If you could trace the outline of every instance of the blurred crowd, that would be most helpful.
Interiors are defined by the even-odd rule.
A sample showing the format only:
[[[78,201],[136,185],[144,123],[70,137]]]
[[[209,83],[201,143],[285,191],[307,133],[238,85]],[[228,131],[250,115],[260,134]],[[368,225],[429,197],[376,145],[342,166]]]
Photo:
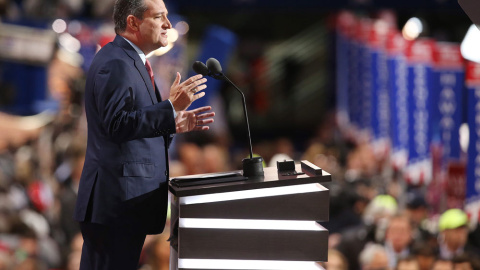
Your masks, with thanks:
[[[406,184],[400,173],[392,169],[388,161],[388,155],[376,155],[370,145],[341,133],[335,122],[335,114],[330,114],[301,150],[297,148],[298,143],[284,137],[266,139],[254,145],[254,152],[264,157],[267,166],[276,166],[276,161],[286,159],[309,160],[332,174],[333,181],[327,185],[331,194],[330,220],[321,224],[330,230],[328,263],[320,263],[327,269],[406,269],[410,270],[449,269],[480,269],[480,230],[462,209],[444,209],[436,214],[425,198],[425,187],[413,187]],[[60,112],[52,116],[47,124],[14,140],[5,136],[0,155],[0,270],[21,269],[78,269],[83,240],[78,225],[72,218],[78,184],[84,161],[86,142],[85,118],[81,110],[81,99],[72,93],[80,92],[82,76],[79,83],[71,83]],[[227,171],[239,169],[240,160],[247,155],[247,149],[233,153],[230,140],[224,137],[219,138],[212,132],[176,136],[172,147],[171,176]],[[141,258],[141,269],[168,270],[169,250],[169,222],[163,235],[148,236]]]
[[[112,13],[112,9],[114,0],[93,1],[94,0],[0,0],[0,17],[4,17],[8,20],[15,20],[20,18],[41,19],[59,17],[110,17]]]

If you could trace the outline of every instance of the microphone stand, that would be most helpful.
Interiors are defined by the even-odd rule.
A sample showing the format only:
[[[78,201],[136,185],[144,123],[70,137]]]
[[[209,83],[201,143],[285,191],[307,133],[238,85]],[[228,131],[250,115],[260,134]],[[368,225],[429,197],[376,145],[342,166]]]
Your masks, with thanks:
[[[244,112],[245,123],[246,123],[248,135],[250,158],[246,158],[242,160],[243,170],[243,175],[247,177],[264,176],[263,165],[263,157],[253,157],[253,152],[252,147],[250,130],[247,112],[246,103],[245,97],[242,91],[227,77],[221,72],[216,74],[211,73],[210,76],[216,79],[222,79],[228,82],[241,94]]]

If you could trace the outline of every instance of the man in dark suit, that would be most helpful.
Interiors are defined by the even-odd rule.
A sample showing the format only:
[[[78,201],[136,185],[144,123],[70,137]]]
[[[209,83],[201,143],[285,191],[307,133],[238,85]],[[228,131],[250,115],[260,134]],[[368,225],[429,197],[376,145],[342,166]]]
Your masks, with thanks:
[[[88,123],[88,141],[85,162],[80,182],[74,217],[80,223],[84,242],[80,269],[136,269],[141,251],[146,235],[161,233],[165,225],[167,205],[168,147],[171,140],[171,134],[208,129],[214,115],[209,106],[190,111],[185,111],[193,101],[204,96],[205,82],[201,75],[194,76],[181,83],[179,72],[171,88],[169,99],[162,102],[155,84],[149,63],[145,56],[157,49],[168,44],[166,31],[172,27],[167,17],[168,12],[162,0],[116,0],[114,8],[114,17],[116,36],[115,40],[105,46],[97,53],[88,73],[85,94],[85,107]]]

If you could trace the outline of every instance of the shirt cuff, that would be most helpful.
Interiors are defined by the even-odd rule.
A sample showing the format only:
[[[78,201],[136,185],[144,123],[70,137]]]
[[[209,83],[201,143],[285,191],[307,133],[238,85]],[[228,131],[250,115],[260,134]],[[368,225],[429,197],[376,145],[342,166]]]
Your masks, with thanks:
[[[177,114],[173,106],[172,102],[168,99],[167,99],[172,107],[172,109],[174,114],[174,118],[178,117],[177,116]]]

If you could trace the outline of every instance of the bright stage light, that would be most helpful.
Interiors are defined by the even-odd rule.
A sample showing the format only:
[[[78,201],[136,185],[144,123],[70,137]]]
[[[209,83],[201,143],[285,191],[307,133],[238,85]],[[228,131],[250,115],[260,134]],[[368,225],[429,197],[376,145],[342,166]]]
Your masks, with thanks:
[[[53,31],[57,33],[62,33],[66,31],[67,27],[67,26],[66,22],[62,19],[58,19],[53,22],[52,27]]]
[[[77,39],[71,35],[67,33],[64,33],[60,35],[59,40],[60,45],[68,51],[73,53],[77,53],[80,51],[81,47],[81,42]]]
[[[167,38],[169,43],[173,43],[177,41],[179,36],[178,31],[176,29],[172,28],[170,29],[168,29],[167,32],[168,38]]]
[[[160,56],[165,54],[173,48],[174,44],[175,43],[168,43],[168,45],[164,47],[162,47],[152,52],[145,57],[148,58],[149,58],[153,56]]]
[[[403,37],[407,40],[413,40],[419,37],[419,35],[423,32],[424,28],[422,23],[420,19],[415,17],[408,19],[402,31],[402,33]]]
[[[160,47],[160,48],[148,54],[146,57],[149,58],[153,56],[160,56],[165,54],[171,50],[174,47],[175,43],[178,39],[179,35],[177,30],[172,28],[167,30],[167,38],[168,42],[167,46],[164,47]]]
[[[185,35],[189,30],[189,25],[188,23],[184,21],[180,21],[175,25],[175,29],[177,30],[179,35]]]
[[[459,131],[459,136],[460,146],[463,152],[467,153],[468,149],[469,141],[469,127],[467,123],[464,123],[460,126]]]
[[[464,58],[470,61],[476,62],[480,62],[480,52],[479,48],[480,44],[480,32],[478,28],[474,25],[471,25],[466,34],[461,44],[461,53]]]

